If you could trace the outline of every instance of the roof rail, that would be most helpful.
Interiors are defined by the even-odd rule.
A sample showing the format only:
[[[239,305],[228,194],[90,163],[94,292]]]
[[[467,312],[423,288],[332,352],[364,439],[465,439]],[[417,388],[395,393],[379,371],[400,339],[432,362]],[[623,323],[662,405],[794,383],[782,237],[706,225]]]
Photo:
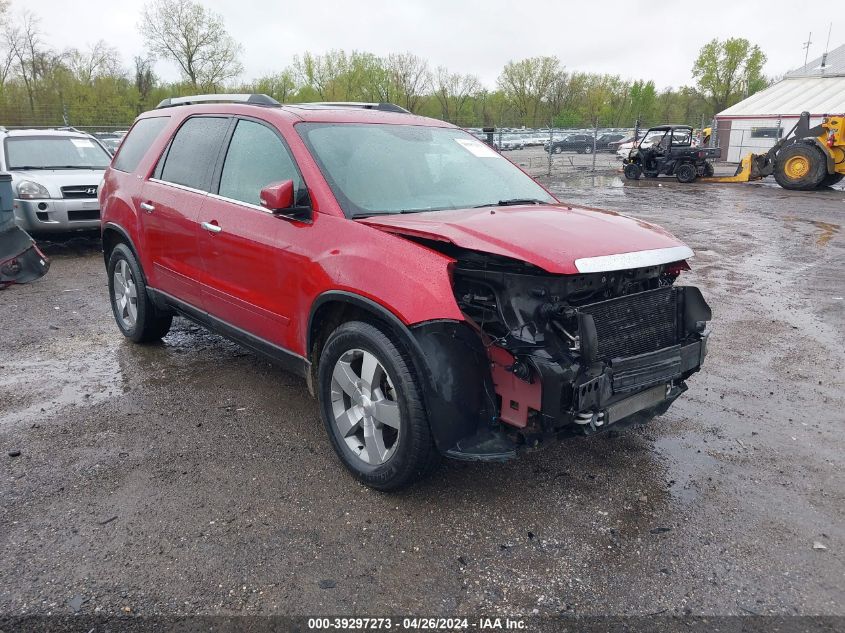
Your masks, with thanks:
[[[333,107],[342,107],[368,109],[399,113],[406,113],[410,114],[411,112],[404,108],[395,104],[383,102],[379,103],[373,102],[310,102],[296,105],[328,106]]]
[[[177,106],[204,103],[242,103],[263,106],[277,106],[281,105],[278,101],[264,94],[244,94],[210,94],[168,98],[161,101],[155,109],[158,109]]]

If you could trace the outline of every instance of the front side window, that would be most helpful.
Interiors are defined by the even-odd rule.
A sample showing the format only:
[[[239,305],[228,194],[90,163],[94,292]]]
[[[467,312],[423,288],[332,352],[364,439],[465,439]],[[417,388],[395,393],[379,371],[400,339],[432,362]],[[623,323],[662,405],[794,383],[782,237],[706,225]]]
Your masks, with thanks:
[[[296,193],[302,189],[300,175],[287,149],[275,132],[266,126],[249,120],[239,120],[233,135],[226,156],[220,179],[219,195],[250,204],[260,205],[260,191],[267,185],[293,179]]]
[[[40,136],[16,137],[12,136],[5,139],[6,166],[8,170],[40,169],[105,169],[111,161],[111,156],[94,139],[74,136]]]
[[[555,200],[541,187],[512,163],[475,137],[459,129],[405,125],[300,123],[296,127],[320,167],[339,203],[349,217],[467,208],[497,204],[501,201],[528,200],[554,204]]]
[[[172,141],[164,159],[164,164],[160,172],[160,180],[204,191],[209,190],[212,168],[216,160],[224,137],[230,122],[230,118],[220,117],[203,117],[191,117],[181,126]]]

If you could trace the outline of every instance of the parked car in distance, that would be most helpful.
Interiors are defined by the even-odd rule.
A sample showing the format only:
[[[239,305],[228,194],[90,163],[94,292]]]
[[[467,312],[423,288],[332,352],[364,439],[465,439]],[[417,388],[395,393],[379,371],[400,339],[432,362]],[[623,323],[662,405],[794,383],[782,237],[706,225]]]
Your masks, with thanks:
[[[122,140],[122,137],[108,137],[110,138],[101,139],[101,143],[113,157],[114,153],[115,154]]]
[[[466,460],[501,461],[546,441],[650,420],[663,412],[687,389],[686,380],[702,367],[711,312],[698,289],[674,283],[687,268],[692,249],[659,227],[612,212],[573,208],[563,204],[506,158],[470,134],[442,121],[416,116],[393,104],[279,104],[265,95],[211,95],[169,99],[137,119],[106,172],[101,190],[103,250],[113,314],[121,334],[139,344],[165,337],[174,315],[182,315],[247,346],[304,377],[315,398],[330,442],[344,466],[362,483],[384,491],[409,484],[427,471],[440,455]]]
[[[36,233],[99,229],[100,225],[100,207],[97,197],[98,186],[111,159],[109,152],[93,137],[85,133],[64,129],[22,129],[10,130],[0,129],[3,150],[0,154],[0,171],[11,173],[14,196],[14,208],[16,223],[27,232]]]
[[[612,143],[618,142],[624,139],[624,135],[617,133],[607,133],[599,135],[596,139],[595,147],[596,151],[613,151],[610,147]]]
[[[586,134],[571,134],[560,140],[557,140],[550,144],[544,144],[544,148],[547,152],[550,151],[555,154],[571,151],[581,153],[593,153],[593,136]]]

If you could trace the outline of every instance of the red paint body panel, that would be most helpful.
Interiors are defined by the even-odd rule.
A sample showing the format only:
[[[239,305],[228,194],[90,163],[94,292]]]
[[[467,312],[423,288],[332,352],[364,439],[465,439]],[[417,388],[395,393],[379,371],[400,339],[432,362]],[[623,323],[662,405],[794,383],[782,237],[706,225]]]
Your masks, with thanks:
[[[505,256],[529,262],[551,273],[576,274],[575,259],[679,246],[684,244],[660,227],[613,212],[554,206],[520,206],[428,212],[412,214],[368,217],[357,221],[392,232],[451,242],[462,247]]]
[[[143,184],[140,199],[142,204],[151,204],[155,210],[150,213],[141,211],[139,215],[143,238],[144,250],[151,264],[144,267],[149,285],[203,309],[201,284],[205,275],[198,244],[198,216],[206,195],[177,188],[171,185],[150,180]]]

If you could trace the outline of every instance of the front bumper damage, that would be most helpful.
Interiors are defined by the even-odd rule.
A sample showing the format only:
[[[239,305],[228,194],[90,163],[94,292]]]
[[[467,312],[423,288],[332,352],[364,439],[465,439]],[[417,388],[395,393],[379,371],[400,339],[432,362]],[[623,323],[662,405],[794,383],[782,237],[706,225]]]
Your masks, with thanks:
[[[534,288],[522,297],[510,292],[503,304],[501,289],[505,284],[491,284],[498,300],[496,308],[505,326],[496,336],[476,321],[426,323],[412,330],[423,354],[429,377],[427,399],[432,430],[441,453],[457,459],[496,461],[514,458],[521,449],[538,446],[549,439],[594,433],[607,428],[643,422],[661,414],[687,389],[685,380],[700,369],[707,352],[709,309],[698,288],[666,285],[582,305],[556,300]],[[532,293],[543,299],[534,305],[525,298]],[[542,310],[552,316],[544,323],[538,316]],[[525,315],[533,315],[529,326]],[[561,330],[560,338],[552,333]]]

